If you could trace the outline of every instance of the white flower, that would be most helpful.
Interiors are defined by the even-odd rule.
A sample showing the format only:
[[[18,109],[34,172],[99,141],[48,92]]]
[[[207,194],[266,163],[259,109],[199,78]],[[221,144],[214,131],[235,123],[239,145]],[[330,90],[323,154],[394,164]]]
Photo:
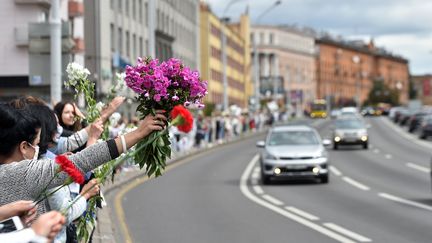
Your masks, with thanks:
[[[100,113],[105,106],[106,105],[102,102],[98,102],[95,107],[96,107],[96,108],[99,112]]]
[[[73,63],[69,63],[66,69],[66,73],[68,74],[68,79],[70,79],[66,82],[65,83],[66,86],[76,86],[78,82],[79,82],[82,80],[86,80],[90,74],[90,72],[89,70],[78,63],[72,62]]]

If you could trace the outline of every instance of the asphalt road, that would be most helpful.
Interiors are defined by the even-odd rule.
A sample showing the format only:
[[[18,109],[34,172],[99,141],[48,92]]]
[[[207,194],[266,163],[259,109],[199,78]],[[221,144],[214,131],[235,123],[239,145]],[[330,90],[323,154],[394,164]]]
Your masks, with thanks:
[[[329,184],[321,184],[311,181],[276,183],[263,186],[260,182],[255,143],[264,137],[255,137],[214,149],[181,162],[175,167],[169,170],[161,177],[147,181],[127,191],[121,201],[124,213],[119,220],[124,218],[132,241],[153,243],[166,242],[188,243],[195,242],[246,242],[346,242],[419,242],[423,243],[432,242],[432,197],[430,185],[429,166],[432,148],[405,137],[394,130],[384,118],[373,118],[367,120],[371,125],[370,132],[370,149],[366,150],[355,146],[344,147],[336,151],[329,149],[332,166]],[[329,136],[330,121],[313,121],[324,139]]]

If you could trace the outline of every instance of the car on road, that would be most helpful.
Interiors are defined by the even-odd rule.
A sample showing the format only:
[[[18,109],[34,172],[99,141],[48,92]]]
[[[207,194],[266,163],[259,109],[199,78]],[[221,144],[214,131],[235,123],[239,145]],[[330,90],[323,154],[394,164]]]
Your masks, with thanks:
[[[329,163],[328,154],[324,146],[332,145],[330,140],[322,140],[316,129],[303,125],[286,125],[274,127],[269,130],[266,141],[257,141],[257,147],[264,148],[260,154],[261,178],[263,184],[268,184],[273,179],[286,179],[309,178],[319,179],[323,183],[328,183],[329,179],[328,165]]]
[[[342,118],[335,120],[334,124],[333,137],[333,147],[336,151],[340,145],[354,145],[358,144],[362,145],[364,149],[368,148],[369,137],[368,135],[367,126],[364,121],[356,118],[346,117],[348,118]]]

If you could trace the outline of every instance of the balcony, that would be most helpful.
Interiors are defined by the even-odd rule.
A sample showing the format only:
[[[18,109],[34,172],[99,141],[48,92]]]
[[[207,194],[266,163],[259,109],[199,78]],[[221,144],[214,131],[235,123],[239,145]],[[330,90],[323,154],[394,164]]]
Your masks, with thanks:
[[[21,5],[30,4],[38,5],[48,8],[51,6],[51,0],[15,0],[15,3],[18,4],[23,4]]]
[[[69,17],[74,17],[83,16],[84,14],[84,6],[83,2],[71,1],[69,1],[68,4]]]

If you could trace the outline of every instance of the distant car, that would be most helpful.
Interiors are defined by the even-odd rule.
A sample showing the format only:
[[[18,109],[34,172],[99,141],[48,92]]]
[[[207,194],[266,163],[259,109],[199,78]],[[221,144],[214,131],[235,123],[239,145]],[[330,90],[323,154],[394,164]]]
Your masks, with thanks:
[[[335,119],[340,115],[341,111],[338,109],[333,109],[332,111],[331,109],[330,115],[331,119]]]
[[[342,118],[335,120],[334,124],[333,139],[333,147],[336,151],[340,145],[354,145],[358,144],[363,146],[364,149],[367,149],[368,147],[369,138],[367,130],[367,125],[361,120],[353,118]]]
[[[422,120],[421,125],[419,131],[419,138],[423,139],[427,139],[428,137],[432,135],[432,115],[426,115]]]
[[[316,129],[306,126],[286,126],[273,127],[268,133],[266,140],[257,142],[257,147],[264,148],[260,155],[261,175],[262,183],[267,184],[273,179],[317,178],[323,183],[328,183],[329,179],[328,164],[328,153],[324,147],[332,143],[328,140],[322,140]]]

